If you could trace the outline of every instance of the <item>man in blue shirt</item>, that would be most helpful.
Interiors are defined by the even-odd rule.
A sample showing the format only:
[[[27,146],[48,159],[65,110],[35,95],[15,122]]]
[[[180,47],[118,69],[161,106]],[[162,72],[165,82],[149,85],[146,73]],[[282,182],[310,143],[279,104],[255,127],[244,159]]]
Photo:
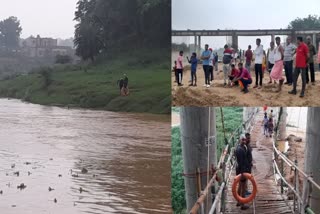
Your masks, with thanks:
[[[205,85],[208,89],[210,87],[209,72],[209,61],[211,53],[208,49],[209,47],[207,43],[205,46],[205,50],[203,52],[201,56],[201,59],[204,61],[202,62],[205,76],[205,83],[204,87]]]
[[[190,59],[187,57],[188,62],[191,64],[191,82],[189,86],[197,86],[197,79],[196,75],[197,65],[198,61],[196,53],[192,53],[191,59]]]

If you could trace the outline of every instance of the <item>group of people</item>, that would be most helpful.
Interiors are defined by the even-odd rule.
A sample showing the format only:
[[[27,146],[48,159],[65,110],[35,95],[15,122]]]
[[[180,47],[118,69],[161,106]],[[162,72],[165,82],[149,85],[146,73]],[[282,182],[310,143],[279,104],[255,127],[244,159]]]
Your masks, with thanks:
[[[274,116],[273,111],[272,109],[268,116],[267,112],[264,113],[264,117],[262,123],[263,123],[264,131],[264,135],[267,137],[272,137],[273,132],[274,128],[274,122],[273,120]]]
[[[252,161],[253,161],[252,154],[252,149],[250,145],[251,138],[250,133],[247,133],[240,136],[240,140],[238,145],[235,151],[235,155],[237,163],[236,168],[236,175],[238,175],[244,173],[249,173],[251,174],[253,164]],[[241,177],[239,185],[237,191],[240,196],[244,198],[246,197],[246,196],[251,194],[252,193],[248,191],[248,183],[247,185],[248,180],[244,177]],[[240,206],[242,210],[245,210],[249,208],[249,206],[245,204],[238,202],[236,206]]]
[[[292,85],[293,87],[289,94],[297,94],[297,81],[301,72],[302,82],[302,88],[300,93],[300,97],[304,97],[306,85],[310,81],[314,86],[315,82],[315,76],[314,57],[316,54],[316,49],[311,41],[311,37],[308,36],[305,44],[302,37],[297,37],[297,46],[291,42],[291,36],[287,37],[284,47],[281,43],[280,37],[276,37],[275,40],[270,42],[270,47],[266,52],[264,49],[260,38],[256,38],[256,47],[254,51],[251,50],[251,45],[249,45],[247,50],[243,54],[240,52],[243,57],[245,57],[245,65],[243,65],[241,58],[237,69],[236,66],[237,58],[234,49],[232,49],[227,45],[224,46],[223,59],[222,58],[224,79],[224,86],[241,85],[243,93],[248,93],[248,85],[253,83],[253,81],[250,73],[251,63],[254,63],[255,79],[255,85],[252,87],[258,89],[262,88],[264,70],[268,71],[270,75],[269,84],[274,83],[278,83],[276,92],[280,92],[283,84]],[[204,86],[208,88],[210,87],[214,78],[213,69],[218,70],[218,54],[213,52],[213,51],[206,43],[205,48],[198,60],[196,53],[192,53],[190,60],[187,56],[187,60],[191,65],[191,75],[190,86],[197,86],[197,66],[201,58],[202,61],[203,69],[205,77],[205,82]],[[174,67],[177,85],[182,87],[183,63],[183,53],[181,50]],[[320,69],[320,44],[319,46],[318,60]],[[285,71],[285,79],[283,76],[283,68]],[[295,54],[295,66],[293,65]]]
[[[201,58],[205,76],[205,85],[203,86],[209,87],[214,78],[214,74],[213,70],[218,71],[218,56],[217,51],[215,54],[213,51],[208,45],[205,45],[205,51],[202,53]],[[175,64],[173,69],[175,73],[175,82],[177,82],[178,86],[183,86],[182,82],[183,72],[183,67],[184,69],[183,62],[183,51],[180,51],[177,60],[174,62]],[[197,86],[197,75],[196,75],[198,63],[199,63],[199,58],[198,60],[197,55],[194,51],[194,53],[192,53],[191,58],[187,56],[187,60],[191,65],[191,77],[189,86]]]

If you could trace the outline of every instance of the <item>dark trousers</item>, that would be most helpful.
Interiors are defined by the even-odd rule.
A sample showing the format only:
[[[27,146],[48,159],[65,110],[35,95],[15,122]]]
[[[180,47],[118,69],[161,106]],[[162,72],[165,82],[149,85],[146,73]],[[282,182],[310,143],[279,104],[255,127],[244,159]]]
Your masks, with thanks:
[[[178,84],[181,84],[182,82],[183,73],[183,69],[176,69],[176,80]]]
[[[315,76],[314,63],[309,63],[309,64],[306,68],[306,83],[309,83],[309,71],[308,73],[309,69],[307,68],[311,68],[310,69],[311,82],[315,82]]]
[[[209,65],[203,65],[203,68],[205,76],[205,84],[208,85],[210,84],[210,79],[209,81],[210,74],[209,69]]]
[[[236,77],[229,76],[230,81],[231,81]],[[233,82],[236,84],[234,85],[239,85],[239,82],[237,81]]]
[[[247,90],[248,86],[248,85],[252,83],[252,80],[250,79],[244,79],[242,78],[241,80],[244,86],[244,89]]]
[[[195,85],[197,81],[196,72],[197,71],[191,71],[191,83],[193,84],[194,81],[195,83]]]
[[[211,81],[213,81],[214,77],[213,70],[213,66],[209,66],[210,82]]]
[[[262,85],[263,74],[262,69],[262,64],[255,64],[255,69],[256,81],[256,85],[258,85],[258,82],[261,87]]]
[[[292,60],[290,61],[285,61],[284,67],[285,69],[286,80],[288,84],[292,84],[293,80],[293,62]]]
[[[305,91],[306,83],[306,68],[300,68],[296,67],[294,71],[293,78],[293,91],[296,91],[297,81],[300,74],[301,71],[302,83],[302,91],[300,92],[304,92]]]

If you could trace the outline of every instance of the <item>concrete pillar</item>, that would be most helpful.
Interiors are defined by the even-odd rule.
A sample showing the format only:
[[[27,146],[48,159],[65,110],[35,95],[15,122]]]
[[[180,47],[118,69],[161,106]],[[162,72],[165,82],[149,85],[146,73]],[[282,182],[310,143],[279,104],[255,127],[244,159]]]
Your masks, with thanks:
[[[181,124],[180,128],[181,132],[181,137],[182,151],[184,167],[184,173],[191,174],[195,174],[198,167],[200,170],[200,172],[207,172],[208,154],[208,148],[206,144],[208,137],[208,131],[211,141],[210,139],[211,144],[209,148],[209,160],[210,166],[216,166],[217,159],[216,154],[216,145],[215,141],[216,129],[216,118],[215,109],[212,107],[180,107],[180,114]],[[197,181],[196,177],[190,177],[184,176],[186,195],[187,209],[188,213],[194,205],[198,198],[197,191]],[[206,173],[201,178],[201,188],[203,191],[207,184],[207,178]],[[210,193],[209,198],[209,203],[207,206],[205,202],[205,209],[211,207],[212,197]],[[209,119],[209,113],[210,115],[210,122]]]
[[[200,57],[201,53],[201,36],[198,36],[198,53],[197,53]]]
[[[271,42],[274,41],[275,41],[275,35],[273,33],[271,36]]]
[[[295,31],[293,29],[291,32],[291,36],[290,34],[292,43],[296,43],[297,37],[296,39],[297,36]]]
[[[320,107],[309,107],[308,110],[307,120],[306,137],[305,149],[304,158],[305,162],[304,166],[304,170],[308,175],[312,174],[314,181],[318,184],[320,184],[320,169],[319,165],[320,161],[320,141],[319,143],[320,135],[319,131],[320,129]],[[320,205],[319,201],[320,195],[320,191],[314,187],[312,189],[312,196],[310,199],[310,207],[314,213],[320,213]],[[309,195],[307,193],[308,189],[306,180],[304,180],[303,191],[303,201],[306,203]]]
[[[194,39],[194,52],[197,53],[197,36],[195,36]]]
[[[313,39],[312,41],[314,42],[312,43],[315,47],[316,48],[317,48],[316,39],[316,34],[313,34],[312,40]]]
[[[232,39],[232,48],[234,48],[237,52],[238,48],[238,36],[234,33],[233,32]]]
[[[285,140],[287,136],[286,132],[287,118],[287,107],[280,107],[281,110],[280,111],[282,110],[281,117],[280,115],[279,130],[279,139],[281,140]]]

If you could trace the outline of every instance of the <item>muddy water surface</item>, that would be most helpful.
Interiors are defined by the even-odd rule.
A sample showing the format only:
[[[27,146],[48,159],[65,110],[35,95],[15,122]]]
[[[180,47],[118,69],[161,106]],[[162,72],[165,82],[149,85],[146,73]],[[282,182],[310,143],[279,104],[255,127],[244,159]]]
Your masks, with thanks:
[[[61,214],[94,213],[170,213],[170,118],[165,116],[117,113],[101,111],[55,108],[23,103],[17,100],[0,99],[0,213],[9,214],[20,214],[57,213]],[[22,183],[27,187],[21,190],[16,187]],[[49,191],[49,187],[55,190]]]

